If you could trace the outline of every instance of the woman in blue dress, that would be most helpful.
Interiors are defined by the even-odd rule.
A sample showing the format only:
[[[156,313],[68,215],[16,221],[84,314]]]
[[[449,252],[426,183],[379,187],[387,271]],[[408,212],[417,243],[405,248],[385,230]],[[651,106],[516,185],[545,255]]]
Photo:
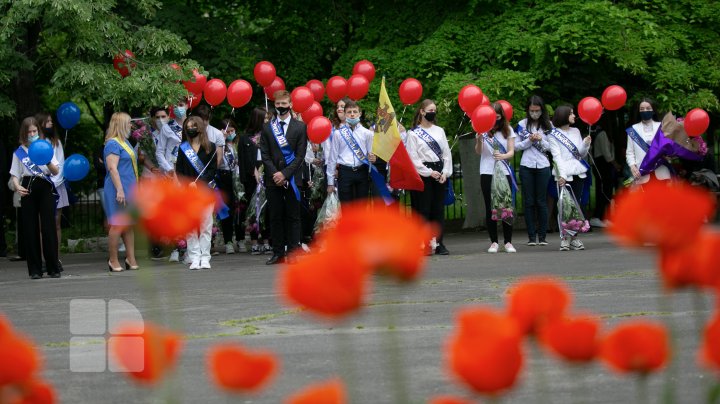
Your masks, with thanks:
[[[134,247],[134,235],[126,209],[138,180],[137,154],[127,140],[131,134],[130,116],[122,111],[112,115],[105,137],[104,158],[106,169],[106,174],[104,186],[104,207],[108,220],[109,230],[108,245],[109,253],[108,270],[114,272],[119,272],[123,270],[118,257],[118,247],[120,236],[123,240],[126,248],[125,269],[138,269]]]

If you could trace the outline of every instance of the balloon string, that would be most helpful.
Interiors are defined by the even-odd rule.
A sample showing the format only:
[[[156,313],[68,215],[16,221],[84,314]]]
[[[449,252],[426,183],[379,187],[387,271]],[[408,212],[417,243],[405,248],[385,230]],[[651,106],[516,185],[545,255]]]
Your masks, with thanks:
[[[234,116],[234,114],[235,108],[233,107],[231,111],[231,116],[235,117]]]
[[[65,138],[63,143],[65,148],[66,146],[67,148],[67,139],[68,131],[66,128],[65,134]]]
[[[403,110],[401,114],[400,121],[398,122],[402,123],[406,111],[407,105],[404,105],[404,106]]]
[[[266,93],[265,96],[265,102],[266,112],[269,112],[268,102],[268,98]]]
[[[454,137],[453,142],[450,148],[451,149],[453,149],[457,143],[458,142],[461,131],[461,129],[464,123],[466,115],[466,113],[463,113],[463,116],[461,117],[461,121],[456,132],[456,134]]]

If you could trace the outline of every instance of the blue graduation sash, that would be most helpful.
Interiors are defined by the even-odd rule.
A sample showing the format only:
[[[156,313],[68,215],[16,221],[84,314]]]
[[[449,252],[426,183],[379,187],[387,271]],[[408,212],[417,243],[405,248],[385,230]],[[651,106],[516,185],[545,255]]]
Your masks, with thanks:
[[[364,164],[368,165],[370,172],[370,176],[379,192],[381,197],[387,206],[388,205],[392,204],[394,200],[387,186],[385,177],[380,173],[374,165],[370,163],[367,157],[357,142],[348,126],[343,125],[338,128],[339,135],[345,142],[345,143],[357,159]]]
[[[626,129],[627,136],[628,135],[629,136],[631,140],[635,143],[646,153],[649,151],[650,146],[637,132],[634,128],[630,127]]]
[[[498,160],[506,167],[510,174],[511,180],[511,189],[513,202],[513,206],[515,204],[517,189],[518,189],[517,182],[514,171],[507,161],[508,160]],[[498,140],[493,137],[492,142],[486,132],[483,136],[485,141],[491,148],[495,149],[495,147],[503,154],[507,153],[506,149]]]
[[[55,199],[56,207],[59,200],[59,195],[53,182],[49,175],[43,173],[41,169],[33,162],[32,162],[27,153],[22,147],[18,147],[14,153],[18,158],[23,165],[36,177],[40,177],[44,179],[50,183],[52,187],[53,191],[53,195]]]
[[[178,136],[178,139],[182,140],[182,126],[178,124],[175,120],[172,120],[167,124],[176,136]],[[172,151],[171,152],[174,157],[177,158],[178,151],[178,147],[174,147]]]
[[[584,160],[580,154],[578,149],[572,141],[566,136],[556,128],[554,128],[551,133],[566,149],[570,151],[574,158],[581,162],[583,166],[587,168],[588,176],[587,174],[588,181],[585,181],[583,185],[583,193],[581,197],[580,204],[586,205],[589,201],[590,194],[590,190],[592,183],[592,173],[590,169],[590,165]]]
[[[270,121],[270,126],[273,136],[285,159],[286,165],[290,165],[296,158],[294,153],[287,140],[283,131],[280,127],[277,119],[275,119]],[[295,194],[297,202],[301,200],[299,190],[292,175],[288,180],[291,187]]]
[[[524,141],[530,136],[530,133],[526,127],[521,127],[523,126],[518,125],[517,130],[518,128],[517,133],[523,142]],[[532,142],[531,145],[538,151],[542,154],[544,155],[546,151],[542,146],[540,142]]]
[[[198,175],[203,172],[205,168],[196,152],[192,148],[188,141],[181,143],[180,148],[186,157],[196,171]],[[215,180],[211,180],[208,185],[216,194],[217,214],[218,219],[222,220],[229,217],[229,208],[223,201],[221,196],[217,195],[219,192],[216,188],[216,184]]]
[[[419,126],[413,130],[415,134],[427,144],[431,150],[435,153],[444,168],[444,162],[441,148],[437,141],[421,127]],[[444,205],[452,205],[455,201],[455,197],[453,188],[452,183],[448,177],[446,184],[446,192],[444,200]]]

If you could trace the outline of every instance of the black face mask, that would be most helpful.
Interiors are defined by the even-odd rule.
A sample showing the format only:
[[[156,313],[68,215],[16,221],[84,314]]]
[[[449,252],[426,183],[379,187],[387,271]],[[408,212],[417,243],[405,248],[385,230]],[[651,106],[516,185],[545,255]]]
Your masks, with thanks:
[[[641,111],[640,113],[640,117],[642,121],[648,121],[652,119],[654,114],[654,111]]]
[[[434,121],[436,117],[436,112],[426,112],[425,117],[426,120],[430,122],[434,122]]]
[[[290,111],[290,108],[288,107],[276,107],[276,112],[278,116],[282,116],[286,114]]]
[[[196,128],[189,128],[185,130],[185,132],[186,136],[191,139],[197,137],[198,135],[198,129]]]
[[[54,135],[54,128],[50,127],[51,128],[43,128],[43,132],[46,138],[47,137],[53,137]]]

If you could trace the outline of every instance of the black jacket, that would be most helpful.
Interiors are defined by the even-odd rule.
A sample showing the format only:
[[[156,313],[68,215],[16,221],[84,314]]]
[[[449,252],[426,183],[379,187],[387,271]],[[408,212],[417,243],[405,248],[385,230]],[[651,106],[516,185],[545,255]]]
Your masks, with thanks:
[[[306,125],[298,120],[291,119],[286,132],[286,138],[292,150],[294,151],[295,159],[291,164],[286,165],[285,159],[268,123],[264,124],[259,144],[263,164],[265,168],[265,172],[264,176],[265,186],[276,186],[272,178],[275,173],[281,171],[287,180],[294,175],[301,175],[301,168],[306,154],[307,142]]]
[[[206,153],[204,148],[200,147],[197,153],[203,167],[207,166],[200,178],[201,181],[208,183],[215,178],[217,167],[217,159],[213,155],[217,147],[211,141],[209,153]],[[176,163],[175,170],[178,175],[185,177],[191,181],[193,181],[198,177],[198,173],[182,150],[179,149]]]
[[[251,181],[254,175],[254,169],[259,168],[262,162],[257,160],[257,156],[259,148],[251,139],[255,134],[244,133],[237,139],[239,173],[241,182],[245,183]]]

